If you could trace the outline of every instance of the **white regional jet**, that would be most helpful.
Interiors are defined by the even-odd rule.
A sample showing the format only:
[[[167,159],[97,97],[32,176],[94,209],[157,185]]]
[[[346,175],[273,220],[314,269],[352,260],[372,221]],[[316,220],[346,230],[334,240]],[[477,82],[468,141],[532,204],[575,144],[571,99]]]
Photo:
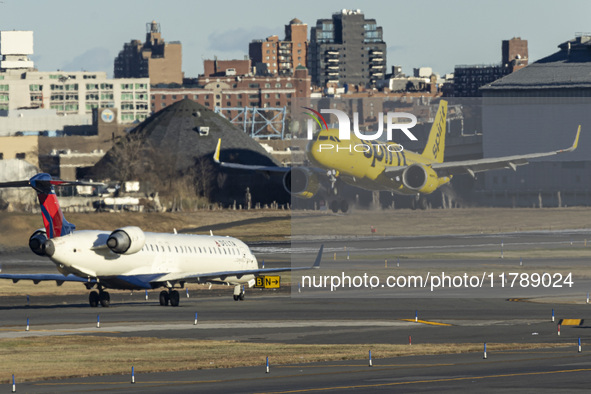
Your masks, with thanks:
[[[36,284],[42,281],[55,281],[59,286],[65,282],[82,282],[88,289],[97,288],[89,294],[90,306],[95,307],[100,303],[104,307],[110,306],[110,295],[105,289],[121,289],[128,290],[168,288],[160,293],[160,304],[178,306],[180,297],[176,288],[184,288],[185,283],[212,283],[234,285],[234,300],[244,300],[244,285],[252,287],[258,275],[276,272],[319,268],[323,249],[322,245],[312,267],[289,267],[260,269],[256,259],[246,244],[237,238],[219,236],[170,234],[145,232],[135,226],[128,226],[111,231],[92,230],[74,231],[75,226],[64,219],[53,185],[80,185],[86,183],[53,180],[49,174],[40,173],[26,181],[0,183],[0,187],[21,187],[30,186],[37,191],[45,228],[36,230],[29,239],[30,249],[39,256],[48,256],[61,274],[0,274],[0,279],[10,279],[15,283],[21,280],[31,280]]]

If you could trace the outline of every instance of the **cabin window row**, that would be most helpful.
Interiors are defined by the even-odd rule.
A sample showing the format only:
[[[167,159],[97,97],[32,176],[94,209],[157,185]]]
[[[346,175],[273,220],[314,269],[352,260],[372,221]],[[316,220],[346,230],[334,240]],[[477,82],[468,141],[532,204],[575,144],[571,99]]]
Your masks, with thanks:
[[[240,251],[238,248],[224,247],[207,247],[185,246],[169,246],[171,245],[164,246],[156,244],[145,244],[141,251],[150,252],[166,252],[175,253],[198,254],[213,254],[224,255],[240,255]]]

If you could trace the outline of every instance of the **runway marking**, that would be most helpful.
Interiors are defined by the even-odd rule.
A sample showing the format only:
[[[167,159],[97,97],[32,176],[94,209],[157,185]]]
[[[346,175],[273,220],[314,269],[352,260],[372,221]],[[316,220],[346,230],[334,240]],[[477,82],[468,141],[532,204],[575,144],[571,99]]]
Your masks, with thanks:
[[[527,372],[522,373],[504,374],[493,375],[475,376],[451,378],[421,380],[375,384],[362,385],[340,386],[317,388],[294,390],[282,391],[264,392],[264,394],[277,394],[294,393],[320,391],[326,391],[350,389],[362,389],[393,386],[426,383],[436,383],[468,380],[483,379],[503,378],[521,376],[531,376],[552,374],[580,372],[587,372],[591,371],[591,368],[586,368],[584,369],[563,370],[555,371]]]
[[[296,369],[311,368],[317,368],[350,367],[359,367],[363,365],[357,364],[342,364],[336,365],[324,364],[319,366],[318,365],[304,366],[293,365],[289,366],[283,365],[278,365],[274,368]],[[435,364],[379,364],[379,368],[388,367],[423,367],[446,366],[452,366],[457,365],[452,363],[437,363]],[[374,360],[379,360],[378,358]]]
[[[579,326],[583,324],[583,319],[561,319],[558,324],[565,326]]]
[[[420,320],[410,319],[399,319],[402,321],[411,322],[415,322],[429,325],[446,326],[452,326],[452,324],[444,323],[429,321]]]

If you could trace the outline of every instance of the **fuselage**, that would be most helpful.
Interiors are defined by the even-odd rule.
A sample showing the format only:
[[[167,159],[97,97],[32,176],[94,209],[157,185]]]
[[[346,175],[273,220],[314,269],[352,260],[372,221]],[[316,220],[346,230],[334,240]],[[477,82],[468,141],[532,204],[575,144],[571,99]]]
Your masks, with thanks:
[[[86,230],[78,231],[68,235],[52,239],[54,249],[50,257],[62,274],[72,274],[85,278],[93,278],[124,277],[144,277],[143,283],[167,274],[171,277],[176,273],[197,275],[207,273],[257,269],[258,265],[255,257],[244,243],[236,238],[215,236],[156,233],[145,232],[145,243],[139,252],[128,254],[119,254],[112,251],[105,245],[110,233],[105,231]],[[255,277],[252,275],[243,275],[239,278],[223,277],[226,282],[245,283]],[[120,288],[133,288],[133,286],[121,285]],[[208,282],[215,282],[215,278],[209,277]],[[108,287],[117,288],[117,286],[109,285]]]
[[[309,145],[307,151],[310,161],[315,165],[327,169],[337,171],[337,176],[345,182],[357,186],[372,190],[387,190],[402,194],[416,194],[416,190],[409,190],[405,187],[401,177],[390,177],[384,171],[386,167],[421,165],[427,168],[436,161],[414,152],[404,150],[402,146],[392,142],[370,141],[363,140],[352,134],[350,140],[342,140],[338,139],[339,131],[335,129],[321,130]],[[442,177],[435,180],[438,187],[450,181],[451,177]]]

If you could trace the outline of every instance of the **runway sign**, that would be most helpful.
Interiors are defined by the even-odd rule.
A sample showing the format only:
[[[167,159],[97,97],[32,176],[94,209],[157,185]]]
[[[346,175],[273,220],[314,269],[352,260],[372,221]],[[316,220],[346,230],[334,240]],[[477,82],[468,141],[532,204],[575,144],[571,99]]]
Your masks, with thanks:
[[[280,286],[280,276],[260,276],[256,278],[256,283],[254,287],[257,288],[279,288]]]

